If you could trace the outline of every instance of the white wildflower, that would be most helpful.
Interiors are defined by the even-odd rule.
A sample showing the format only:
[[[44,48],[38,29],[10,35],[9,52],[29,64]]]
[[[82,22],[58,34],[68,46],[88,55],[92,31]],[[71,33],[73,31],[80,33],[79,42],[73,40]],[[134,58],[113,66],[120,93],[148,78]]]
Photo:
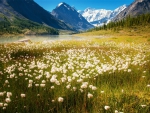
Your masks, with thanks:
[[[50,80],[50,82],[54,83],[58,80],[56,78],[52,77]]]
[[[40,87],[45,87],[45,84],[40,84]]]
[[[59,83],[58,79],[55,83],[56,85],[60,85],[60,81]]]
[[[109,110],[110,108],[110,106],[104,106],[105,111],[106,110]]]
[[[11,97],[12,95],[12,93],[11,92],[7,92],[7,97]]]
[[[32,84],[28,84],[29,89],[31,86],[32,88]]]
[[[130,69],[126,70],[130,73],[132,70]]]
[[[92,98],[94,96],[90,93],[87,94],[88,98]]]
[[[51,89],[54,89],[56,87],[52,86],[51,85]]]
[[[19,76],[23,76],[23,73],[19,73]]]
[[[104,92],[105,91],[101,91],[102,95]]]
[[[33,80],[29,80],[29,84],[32,84],[33,82]]]
[[[5,100],[8,104],[9,102],[10,104],[11,100],[10,98],[6,98]]]
[[[26,97],[26,94],[21,94],[22,99],[23,98]]]
[[[46,76],[47,79],[51,77],[50,76],[49,74],[47,75]]]
[[[92,90],[97,90],[96,86],[92,86]]]
[[[150,84],[148,84],[147,87],[150,87]]]
[[[115,113],[119,113],[118,110],[115,110]]]
[[[143,73],[146,73],[146,71],[143,71]]]
[[[0,103],[0,107],[3,107],[3,103]]]
[[[83,93],[83,89],[80,89],[80,92]]]
[[[44,80],[42,80],[42,84],[45,84],[47,82]]]
[[[81,86],[82,89],[86,89],[88,86],[88,82],[83,82]]]
[[[40,86],[38,85],[40,84],[35,84],[36,87]]]
[[[4,106],[7,107],[9,105],[6,103],[4,103]]]
[[[0,92],[0,96],[4,96],[4,92]]]
[[[75,87],[73,87],[73,91],[76,91],[77,88]]]
[[[10,78],[14,78],[15,74],[11,74],[10,77]]]
[[[55,102],[55,100],[52,100],[52,102]]]
[[[7,109],[5,108],[7,107],[3,107],[3,110]]]
[[[5,80],[5,83],[8,84],[10,82],[7,80]]]
[[[58,102],[63,102],[64,100],[64,98],[60,97],[58,98]]]
[[[70,89],[71,85],[70,84],[65,87],[68,89]]]
[[[28,78],[25,78],[25,80],[28,80]]]
[[[142,108],[146,107],[148,105],[141,105]]]
[[[77,82],[79,83],[83,82],[83,79],[78,79]]]
[[[64,83],[66,80],[66,78],[64,77],[60,79],[62,80],[61,81]]]

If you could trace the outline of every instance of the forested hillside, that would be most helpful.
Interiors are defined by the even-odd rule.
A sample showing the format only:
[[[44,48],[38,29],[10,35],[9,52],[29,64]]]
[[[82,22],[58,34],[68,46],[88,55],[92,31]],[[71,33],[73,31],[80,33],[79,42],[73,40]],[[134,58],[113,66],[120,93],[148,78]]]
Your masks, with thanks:
[[[88,31],[92,31],[105,30],[112,30],[117,31],[123,28],[130,28],[136,26],[141,26],[150,25],[150,14],[142,14],[144,15],[140,15],[136,17],[134,17],[128,16],[128,17],[122,20],[115,22],[111,22],[106,25],[105,23],[103,26],[93,28],[93,29],[88,30]]]
[[[58,30],[54,29],[50,27],[44,26],[40,24],[36,23],[26,19],[22,19],[16,18],[12,21],[11,21],[4,17],[4,20],[2,21],[0,21],[0,35],[15,34],[24,34],[28,35],[29,33],[29,35],[34,34],[46,34],[57,35],[59,34]]]

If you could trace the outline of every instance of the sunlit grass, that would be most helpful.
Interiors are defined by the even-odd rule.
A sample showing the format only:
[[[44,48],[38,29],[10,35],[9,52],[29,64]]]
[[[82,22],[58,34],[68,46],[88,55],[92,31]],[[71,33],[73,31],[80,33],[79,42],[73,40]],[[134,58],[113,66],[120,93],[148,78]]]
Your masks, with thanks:
[[[117,113],[121,112],[126,113],[150,113],[150,48],[148,38],[129,36],[114,36],[109,38],[94,38],[92,39],[88,38],[84,40],[64,41],[56,41],[28,43],[21,43],[1,44],[0,47],[0,113],[14,113],[18,112],[25,113],[92,113]]]
[[[133,38],[133,39],[138,37],[141,38],[149,39],[150,37],[150,31],[149,33],[150,29],[150,26],[148,25],[146,26],[133,26],[129,28],[116,28],[119,30],[114,31],[113,29],[109,30],[102,30],[94,31],[86,32],[78,34],[77,35],[77,36],[90,37],[100,36],[107,37],[111,37],[119,39],[120,38],[122,39],[123,37],[123,42],[125,38]]]

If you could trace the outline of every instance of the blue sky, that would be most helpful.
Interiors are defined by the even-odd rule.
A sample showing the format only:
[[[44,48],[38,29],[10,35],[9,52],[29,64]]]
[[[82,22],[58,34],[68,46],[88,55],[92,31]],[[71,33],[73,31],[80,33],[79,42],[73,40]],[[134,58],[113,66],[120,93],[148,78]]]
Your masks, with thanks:
[[[49,11],[52,11],[60,2],[64,2],[70,5],[70,6],[74,6],[77,10],[83,10],[87,8],[88,7],[99,9],[102,9],[113,10],[122,5],[127,4],[125,5],[129,5],[135,0],[34,0],[34,1],[45,9]]]

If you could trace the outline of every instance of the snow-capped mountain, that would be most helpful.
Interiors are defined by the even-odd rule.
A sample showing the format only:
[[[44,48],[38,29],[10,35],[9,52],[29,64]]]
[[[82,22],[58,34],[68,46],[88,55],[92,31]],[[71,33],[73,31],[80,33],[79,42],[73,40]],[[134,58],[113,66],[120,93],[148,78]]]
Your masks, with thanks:
[[[59,4],[58,5],[51,13],[53,16],[60,20],[61,20],[66,23],[75,28],[75,29],[80,31],[81,30],[86,30],[91,28],[94,27],[94,26],[89,23],[81,14],[76,11],[76,9],[67,4],[63,2]]]
[[[99,26],[105,24],[103,23],[107,23],[109,22],[122,11],[128,6],[126,5],[122,5],[124,6],[121,6],[115,9],[116,10],[112,10],[100,9],[88,8],[83,11],[78,11],[86,20],[95,26]]]

